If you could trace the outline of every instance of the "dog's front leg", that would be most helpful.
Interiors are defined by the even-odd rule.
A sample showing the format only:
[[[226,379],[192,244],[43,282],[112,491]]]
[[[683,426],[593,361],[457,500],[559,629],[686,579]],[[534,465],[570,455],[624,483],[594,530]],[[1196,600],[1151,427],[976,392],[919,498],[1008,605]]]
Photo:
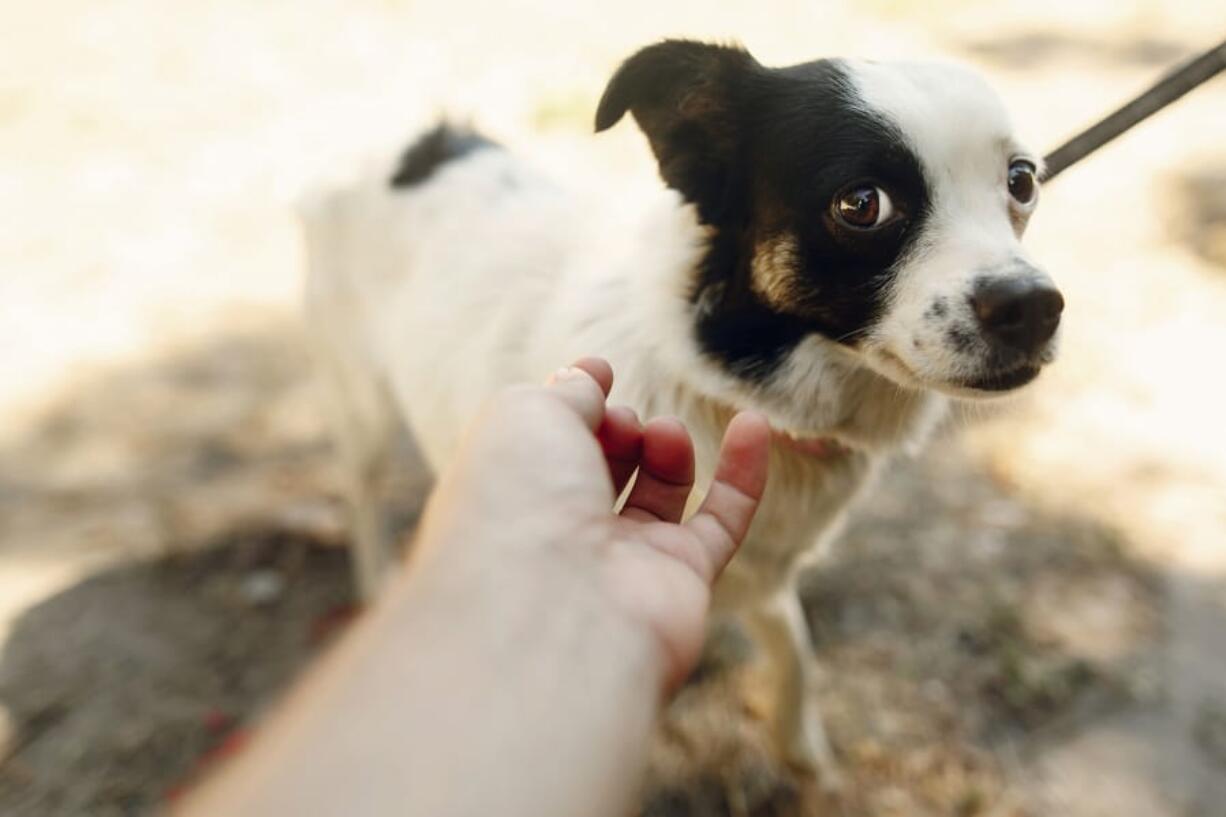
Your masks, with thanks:
[[[818,705],[813,693],[815,663],[809,631],[795,586],[790,582],[775,594],[750,610],[749,621],[760,645],[764,650],[772,671],[775,707],[772,726],[775,742],[783,758],[801,769],[817,774],[823,787],[831,790],[839,786],[839,769],[825,734]]]
[[[317,368],[336,445],[345,467],[351,530],[353,541],[351,549],[359,598],[364,602],[373,601],[386,578],[391,575],[400,558],[399,548],[388,524],[385,490],[390,478],[399,422],[393,411],[391,401],[371,367],[353,348],[352,339],[337,332],[331,337],[317,331]]]

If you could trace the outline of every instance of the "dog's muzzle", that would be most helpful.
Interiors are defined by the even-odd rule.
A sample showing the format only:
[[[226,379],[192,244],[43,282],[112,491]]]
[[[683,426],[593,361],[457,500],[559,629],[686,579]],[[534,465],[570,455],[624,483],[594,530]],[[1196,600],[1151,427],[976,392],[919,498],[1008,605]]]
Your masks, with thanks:
[[[983,338],[998,349],[1012,351],[1027,359],[1034,359],[1054,335],[1059,325],[1065,302],[1061,293],[1041,274],[1033,276],[1019,276],[1015,274],[1004,277],[987,277],[978,280],[969,299]]]

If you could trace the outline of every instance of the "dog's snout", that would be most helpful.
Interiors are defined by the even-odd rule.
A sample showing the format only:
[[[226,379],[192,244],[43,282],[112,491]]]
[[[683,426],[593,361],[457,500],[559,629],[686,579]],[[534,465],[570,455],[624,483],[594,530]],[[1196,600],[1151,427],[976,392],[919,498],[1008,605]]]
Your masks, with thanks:
[[[1035,352],[1053,336],[1059,324],[1064,302],[1062,294],[1046,280],[1011,276],[985,279],[979,282],[970,298],[971,304],[985,336],[1011,347],[1029,353]]]

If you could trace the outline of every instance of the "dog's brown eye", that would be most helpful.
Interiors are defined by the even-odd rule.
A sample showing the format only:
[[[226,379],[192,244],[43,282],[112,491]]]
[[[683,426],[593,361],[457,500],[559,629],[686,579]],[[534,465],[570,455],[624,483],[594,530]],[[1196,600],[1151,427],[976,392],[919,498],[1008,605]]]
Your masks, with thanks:
[[[1017,160],[1010,165],[1008,176],[1008,186],[1010,194],[1019,204],[1028,205],[1033,202],[1037,194],[1038,186],[1035,165],[1025,160]]]
[[[839,221],[847,226],[857,229],[871,229],[882,225],[892,217],[894,210],[890,197],[879,187],[865,184],[853,187],[839,195],[835,200],[832,207],[834,214]]]

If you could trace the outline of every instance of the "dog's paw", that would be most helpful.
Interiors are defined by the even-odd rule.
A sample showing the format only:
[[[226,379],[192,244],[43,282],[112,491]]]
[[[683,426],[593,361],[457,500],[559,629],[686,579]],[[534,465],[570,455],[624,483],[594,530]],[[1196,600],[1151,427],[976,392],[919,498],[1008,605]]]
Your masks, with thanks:
[[[813,779],[825,794],[838,794],[843,786],[843,777],[840,765],[831,748],[820,722],[803,722],[784,739],[779,747],[782,759],[797,772],[806,777]]]

